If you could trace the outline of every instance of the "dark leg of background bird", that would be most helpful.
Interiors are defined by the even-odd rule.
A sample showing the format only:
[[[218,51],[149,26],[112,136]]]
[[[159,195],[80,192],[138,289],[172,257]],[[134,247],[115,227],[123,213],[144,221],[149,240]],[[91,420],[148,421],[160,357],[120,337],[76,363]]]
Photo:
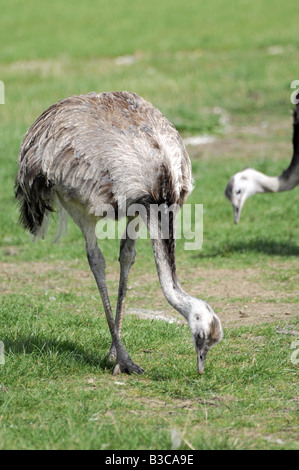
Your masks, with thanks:
[[[127,230],[129,222],[133,219],[129,219],[126,229],[124,233],[120,242],[120,251],[119,255],[120,269],[120,273],[117,305],[115,321],[117,331],[120,338],[121,338],[122,325],[123,321],[124,309],[128,278],[130,269],[132,265],[135,261],[136,252],[135,247],[137,240],[130,238]],[[107,356],[110,359],[116,358],[116,349],[113,341]]]
[[[144,373],[143,369],[133,362],[122,343],[113,317],[106,285],[105,268],[105,260],[97,244],[96,238],[90,240],[89,237],[85,236],[86,242],[86,251],[89,264],[95,278],[102,300],[106,316],[112,339],[116,352],[116,365],[113,373],[116,374],[123,372],[130,374],[133,373]]]

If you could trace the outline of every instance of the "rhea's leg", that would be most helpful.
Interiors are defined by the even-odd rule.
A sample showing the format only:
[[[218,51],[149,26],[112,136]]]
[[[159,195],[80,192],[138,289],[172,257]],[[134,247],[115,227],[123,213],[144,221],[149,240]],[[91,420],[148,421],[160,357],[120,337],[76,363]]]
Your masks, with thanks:
[[[132,234],[130,234],[130,228],[129,223],[133,220],[137,221],[136,217],[129,217],[126,228],[121,240],[120,245],[119,261],[120,263],[120,273],[118,293],[118,297],[115,321],[117,330],[120,337],[121,337],[123,319],[124,313],[124,309],[127,287],[128,278],[131,266],[135,261],[136,252],[135,247],[139,230],[140,230],[141,221],[138,217],[138,225],[134,226],[137,230]],[[113,341],[110,348],[108,353],[108,357],[111,358],[115,357],[116,351]]]
[[[116,324],[114,320],[111,308],[106,284],[105,269],[105,260],[98,246],[95,238],[90,240],[89,237],[85,236],[86,242],[86,251],[89,264],[95,278],[102,300],[108,324],[112,339],[112,342],[115,348],[116,354],[116,365],[114,370],[114,374],[125,372],[129,374],[134,373],[142,374],[144,370],[133,362],[121,341]]]
[[[136,241],[129,238],[121,239],[120,248],[119,260],[120,264],[120,273],[116,314],[115,320],[116,328],[120,338],[121,338],[122,326],[123,323],[124,309],[126,295],[128,278],[130,269],[135,260],[136,253],[135,249]],[[108,354],[108,358],[112,358],[116,356],[116,351],[115,346],[113,341]]]

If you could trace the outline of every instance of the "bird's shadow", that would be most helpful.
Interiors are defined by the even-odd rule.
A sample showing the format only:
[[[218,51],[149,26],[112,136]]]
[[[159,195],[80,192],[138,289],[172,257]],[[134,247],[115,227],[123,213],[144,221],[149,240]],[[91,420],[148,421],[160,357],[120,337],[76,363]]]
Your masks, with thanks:
[[[108,349],[110,345],[107,348],[106,353],[100,352],[98,353],[92,352],[75,342],[68,340],[61,340],[54,338],[45,337],[40,334],[34,334],[28,333],[19,335],[15,338],[6,337],[2,339],[5,348],[5,352],[9,355],[10,353],[27,355],[34,354],[41,357],[55,354],[63,356],[64,354],[66,362],[79,362],[105,370],[113,370],[113,364],[108,360],[107,355]]]
[[[221,256],[227,256],[231,254],[238,253],[260,253],[273,256],[299,256],[299,246],[294,244],[290,242],[278,242],[277,240],[262,238],[257,238],[255,239],[246,241],[228,242],[224,243],[216,249],[211,253],[199,253],[198,256],[200,258],[210,258]]]

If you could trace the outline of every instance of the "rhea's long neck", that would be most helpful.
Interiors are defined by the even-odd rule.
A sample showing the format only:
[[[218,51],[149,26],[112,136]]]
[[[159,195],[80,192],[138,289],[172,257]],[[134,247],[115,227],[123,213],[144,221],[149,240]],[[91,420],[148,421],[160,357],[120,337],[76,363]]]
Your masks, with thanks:
[[[269,176],[257,171],[255,171],[254,178],[254,187],[252,191],[253,194],[256,193],[274,192],[278,192],[282,190],[281,188],[280,190],[280,179],[277,177],[273,177]]]
[[[159,279],[163,293],[168,303],[187,319],[191,306],[190,302],[191,298],[181,287],[178,281],[176,273],[175,258],[174,250],[175,246],[174,240],[170,240],[152,239],[153,250]]]
[[[254,181],[254,188],[253,193],[277,192],[281,192],[290,190],[294,188],[298,183],[296,179],[295,175],[289,174],[286,170],[278,177],[274,177],[266,175],[260,172],[256,171]]]

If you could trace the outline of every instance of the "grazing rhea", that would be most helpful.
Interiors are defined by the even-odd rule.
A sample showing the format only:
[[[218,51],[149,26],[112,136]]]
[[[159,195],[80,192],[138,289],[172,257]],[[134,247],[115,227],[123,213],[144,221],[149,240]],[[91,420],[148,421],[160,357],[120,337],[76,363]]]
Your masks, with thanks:
[[[274,192],[279,192],[291,190],[299,184],[299,103],[297,105],[293,115],[293,158],[288,168],[278,177],[268,176],[254,169],[248,168],[233,175],[229,181],[225,191],[225,195],[232,205],[234,213],[234,222],[238,224],[241,214],[242,208],[247,198],[257,193]]]
[[[162,289],[167,301],[187,319],[192,333],[197,354],[197,370],[203,374],[205,358],[210,347],[222,338],[222,329],[220,320],[207,303],[185,293],[177,280],[175,261],[175,238],[173,228],[175,224],[175,214],[168,209],[174,204],[181,206],[192,189],[191,165],[190,160],[179,134],[161,112],[136,94],[126,92],[94,93],[66,98],[46,110],[36,121],[28,131],[21,146],[19,158],[19,169],[16,181],[16,197],[20,205],[20,221],[35,236],[44,236],[49,216],[56,204],[62,221],[67,211],[84,234],[87,257],[101,296],[112,339],[109,355],[116,360],[114,372],[143,373],[143,369],[132,361],[121,340],[122,323],[129,270],[135,259],[135,238],[128,236],[128,227],[132,218],[128,218],[126,231],[120,242],[120,275],[116,316],[112,313],[105,280],[105,260],[98,246],[95,228],[107,204],[117,210],[118,200],[125,201],[124,213],[134,204],[139,203],[146,211],[143,217],[150,233],[157,270]],[[169,239],[162,237],[150,218],[155,218],[150,209],[152,204],[163,204],[165,214],[169,216]]]

